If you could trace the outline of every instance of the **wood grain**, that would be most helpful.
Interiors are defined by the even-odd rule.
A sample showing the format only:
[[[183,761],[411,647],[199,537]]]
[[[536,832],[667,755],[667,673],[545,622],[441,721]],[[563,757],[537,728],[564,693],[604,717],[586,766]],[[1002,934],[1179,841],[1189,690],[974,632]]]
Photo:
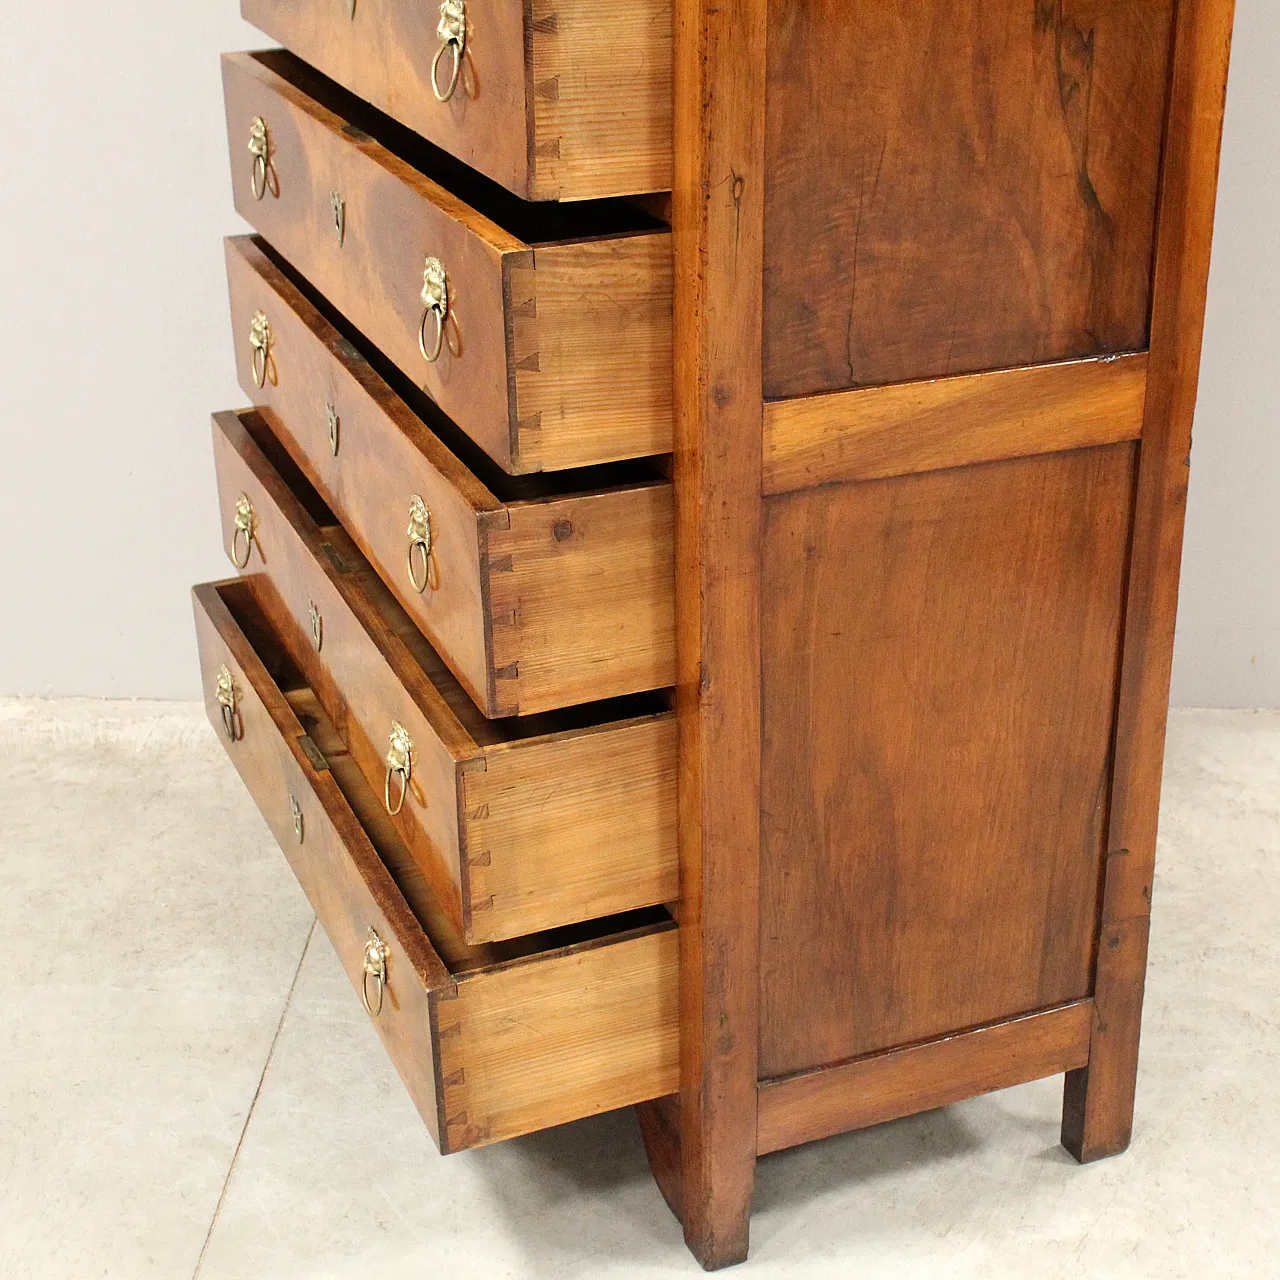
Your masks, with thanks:
[[[681,1198],[686,1242],[705,1268],[740,1262],[747,1254],[755,1159],[760,735],[759,666],[760,661],[761,299],[764,186],[764,89],[767,7],[765,0],[720,5],[701,0],[676,0],[676,165],[673,205],[675,248],[676,578],[679,753],[678,798],[681,883]]]
[[[526,0],[530,38],[529,59],[533,124],[530,199],[568,199],[669,190],[672,180],[672,0],[642,0],[620,5],[614,0]]]
[[[767,403],[765,410],[764,483],[766,493],[788,492],[834,482],[875,479],[1120,442],[1141,437],[1148,360],[1144,352],[1125,356],[1043,365]]]
[[[793,494],[768,500],[764,547],[764,760],[761,898],[761,1077],[788,1075],[1082,998],[1091,992],[1135,447],[1119,445]]]
[[[1067,1078],[1062,1142],[1080,1161],[1123,1151],[1131,1136],[1164,746],[1192,430],[1198,382],[1224,106],[1234,11],[1232,0],[1187,0],[1179,5],[1172,88],[1157,240],[1149,380],[1136,499],[1108,839],[1108,862],[1097,967],[1098,1020],[1088,1068]]]
[[[1080,1067],[1088,1060],[1094,1001],[1085,1000],[795,1076],[760,1083],[759,1154],[766,1153],[958,1102],[964,1099]]]
[[[527,200],[576,200],[669,189],[672,145],[671,0],[636,0],[623,6],[596,0],[467,0],[468,52],[458,90],[448,104],[437,103],[430,84],[430,67],[438,46],[435,30],[439,7],[410,0],[359,0],[352,20],[343,4],[323,0],[241,0],[242,16],[333,79]]]
[[[668,451],[671,439],[671,365],[670,234],[630,206],[612,205],[595,216],[530,209],[405,141],[285,52],[224,55],[223,78],[236,210],[363,335],[498,463],[511,472],[562,468]],[[450,317],[440,360],[428,364],[419,348],[424,262],[428,255],[440,259],[448,275]],[[267,121],[278,193],[256,200],[244,141],[255,116]],[[332,223],[331,193],[345,199],[345,233],[340,243]],[[586,372],[613,377],[608,397]],[[549,266],[545,297],[537,262],[540,251]],[[510,276],[519,269],[520,288],[513,297]]]
[[[346,742],[368,785],[381,795],[391,724],[403,724],[413,741],[413,774],[403,809],[393,823],[430,891],[469,944],[501,939],[671,900],[677,892],[674,716],[656,704],[597,717],[544,717],[516,723],[485,720],[378,583],[340,528],[318,522],[280,477],[239,416],[227,414],[215,418],[214,452],[224,518],[241,491],[251,498],[256,517],[254,552],[249,569],[261,609]],[[321,646],[315,647],[310,612],[314,604],[322,620]]]
[[[780,398],[1146,348],[1152,241],[1167,88],[1173,0],[936,0],[926,5],[861,5],[854,14],[845,0],[816,0],[771,8],[769,52],[764,374],[766,396]]]
[[[490,948],[471,949],[448,935],[449,923],[422,897],[417,919],[392,876],[411,861],[385,819],[363,826],[378,807],[358,771],[348,766],[333,728],[319,723],[308,734],[290,704],[308,705],[305,688],[286,699],[214,587],[197,588],[196,611],[209,716],[220,727],[220,712],[213,695],[216,669],[224,662],[233,668],[242,702],[243,738],[225,744],[301,881],[354,984],[360,988],[366,931],[372,925],[390,949],[385,1006],[373,1023],[444,1153],[525,1133],[671,1092],[678,1080],[678,939],[670,919],[611,932],[604,921],[580,940],[559,944],[556,933],[528,940],[503,960]],[[297,839],[289,797],[302,804],[303,839]],[[423,926],[447,934],[439,954]],[[305,734],[318,763],[300,743]]]
[[[470,471],[368,364],[361,351],[339,333],[251,238],[228,241],[227,258],[234,332],[246,335],[253,312],[260,310],[271,320],[274,379],[259,389],[253,381],[249,343],[236,342],[240,383],[258,404],[274,433],[480,707],[490,716],[524,714],[671,685],[674,681],[674,538],[671,484],[659,477],[597,491],[540,494],[544,481],[513,482],[499,473],[489,477],[501,491],[527,494],[504,501]],[[408,579],[407,511],[413,495],[423,496],[429,509],[433,541],[431,586],[419,594]],[[339,413],[339,453],[330,450],[325,402]]]

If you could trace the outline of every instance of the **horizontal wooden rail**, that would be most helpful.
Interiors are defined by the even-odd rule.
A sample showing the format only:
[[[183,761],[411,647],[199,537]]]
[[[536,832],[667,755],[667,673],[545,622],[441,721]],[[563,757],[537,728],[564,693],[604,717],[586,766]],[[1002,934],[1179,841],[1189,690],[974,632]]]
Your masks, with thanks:
[[[760,1082],[757,1151],[766,1153],[954,1103],[973,1096],[1082,1067],[1088,1063],[1094,1008],[1091,998],[916,1045],[896,1049],[798,1075]]]
[[[876,479],[1139,439],[1143,424],[1148,359],[1145,352],[1120,356],[1042,365],[769,402],[764,417],[764,492],[771,495],[829,483]]]

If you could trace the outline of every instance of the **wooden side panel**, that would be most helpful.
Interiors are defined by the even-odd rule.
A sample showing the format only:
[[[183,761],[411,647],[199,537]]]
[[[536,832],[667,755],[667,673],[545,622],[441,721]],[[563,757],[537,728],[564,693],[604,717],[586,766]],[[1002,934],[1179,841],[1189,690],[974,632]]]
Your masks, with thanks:
[[[445,1151],[481,1145],[670,1093],[678,1083],[678,934],[674,928],[667,929],[459,977],[457,999],[440,1001],[437,1008],[446,1122]]]
[[[913,5],[815,0],[770,6],[764,384],[771,399],[1146,348],[1154,219],[1168,79],[1173,0],[939,0]]]
[[[1146,388],[1147,356],[1140,354],[1037,366],[771,402],[765,409],[765,492],[780,493],[840,481],[876,479],[1131,440],[1141,436]]]
[[[415,0],[355,0],[354,14],[342,0],[241,0],[242,17],[339,83],[518,194],[529,195],[529,139],[526,96],[524,6],[516,0],[467,0],[469,47],[459,89],[447,105],[437,102],[430,84],[431,65],[439,44],[435,32],[440,6]]]
[[[533,199],[573,199],[669,190],[672,176],[672,0],[531,0],[533,152]]]
[[[484,769],[464,773],[463,824],[472,891],[472,938],[489,937],[485,919],[492,916],[502,921],[502,936],[529,933],[571,920],[599,918],[640,906],[674,902],[678,894],[676,831],[676,729],[674,716],[668,714],[588,732],[489,748]]]
[[[496,460],[509,463],[509,413],[503,283],[504,258],[526,252],[523,244],[323,106],[251,55],[225,55],[223,73],[235,209],[348,320]],[[441,358],[429,365],[419,350],[424,264],[428,255],[440,259],[448,273],[451,317]],[[252,158],[246,147],[251,119],[261,116],[268,126],[278,196],[272,189],[259,201],[252,193]],[[344,235],[340,244],[333,222],[331,192],[345,199]]]
[[[1094,1005],[1090,999],[1068,1005],[795,1076],[761,1083],[759,1149],[762,1154],[946,1105],[978,1095],[1080,1067],[1088,1060]]]
[[[450,991],[451,979],[326,768],[317,769],[299,743],[305,731],[226,608],[215,586],[196,587],[194,605],[207,712],[223,745],[277,839],[357,991],[363,981],[363,955],[368,928],[374,928],[390,950],[384,1008],[374,1024],[413,1101],[438,1144],[442,1136],[430,1025],[430,994]],[[218,668],[225,664],[232,673],[238,697],[237,741],[227,741],[215,695]],[[300,805],[303,837],[299,840],[289,799]]]
[[[535,247],[532,266],[514,265],[509,273],[516,428],[514,463],[518,471],[556,470],[617,459],[668,453],[672,447],[672,239],[661,232]]]
[[[525,714],[674,684],[674,574],[672,490],[665,482],[649,486],[511,506],[509,528],[491,528],[487,544],[495,678],[491,701],[498,714]]]
[[[1136,503],[1108,843],[1109,852],[1097,973],[1098,1016],[1089,1067],[1067,1078],[1062,1141],[1079,1160],[1090,1160],[1116,1153],[1128,1145],[1132,1127],[1164,747],[1192,428],[1197,392],[1225,96],[1234,11],[1234,0],[1182,0],[1179,6],[1168,146],[1163,177],[1152,320],[1150,373]]]
[[[807,492],[769,500],[764,545],[764,733],[761,919],[761,1077],[790,1074],[1085,997],[1091,988],[1135,450],[1121,445]]]
[[[286,278],[251,238],[227,240],[226,253],[237,370],[241,387],[261,408],[266,421],[424,634],[443,655],[473,698],[483,704],[489,683],[478,513],[499,504]],[[430,587],[421,594],[410,584],[406,565],[409,503],[414,494],[422,497],[429,508],[435,554]],[[259,389],[252,375],[253,354],[247,339],[251,316],[260,309],[271,323],[273,379]],[[337,453],[331,445],[328,409],[336,414]]]

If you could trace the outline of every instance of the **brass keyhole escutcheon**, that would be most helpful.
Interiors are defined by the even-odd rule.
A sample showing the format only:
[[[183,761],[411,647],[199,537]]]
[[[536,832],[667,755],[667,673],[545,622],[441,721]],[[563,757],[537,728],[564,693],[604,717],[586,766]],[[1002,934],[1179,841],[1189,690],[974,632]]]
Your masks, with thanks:
[[[363,955],[362,971],[362,1001],[366,1010],[371,1016],[376,1018],[382,1010],[385,990],[387,983],[387,963],[389,956],[389,949],[379,936],[374,928],[369,927]],[[369,987],[371,978],[376,985],[376,1003],[370,1000]]]
[[[239,714],[237,692],[232,672],[227,665],[222,664],[216,674],[215,697],[220,709],[222,726],[228,740],[233,743],[243,736],[243,723]]]
[[[279,196],[279,185],[272,161],[270,135],[264,117],[258,116],[251,121],[249,130],[248,149],[252,157],[251,187],[255,199],[261,201],[269,189],[274,198]]]
[[[256,534],[256,516],[251,502],[247,494],[243,492],[236,498],[233,520],[233,531],[229,557],[238,569],[244,569],[248,564]],[[243,557],[239,552],[243,545]]]
[[[447,273],[440,259],[435,257],[426,257],[424,264],[423,287],[420,297],[424,307],[418,337],[421,354],[427,362],[434,363],[438,360],[444,345],[445,326],[449,315],[449,294]],[[429,342],[428,338],[428,328],[434,321],[434,334]]]
[[[409,505],[407,568],[411,583],[418,594],[422,594],[431,583],[433,560],[433,547],[430,512],[421,496],[414,494]]]
[[[274,386],[277,381],[274,370],[274,362],[271,349],[272,343],[272,332],[269,320],[265,313],[256,309],[251,318],[249,337],[252,356],[252,374],[255,385],[260,388],[264,387],[269,379]]]
[[[345,200],[337,191],[330,191],[330,200],[333,223],[339,247],[343,247],[345,238]]]
[[[434,95],[439,102],[446,103],[452,98],[457,88],[465,52],[467,36],[467,24],[464,0],[442,0],[437,35],[441,42],[432,63],[431,80]],[[442,89],[439,82],[440,66],[446,54],[452,54],[451,72],[447,85]]]
[[[412,774],[412,763],[413,743],[407,731],[399,722],[393,721],[389,738],[384,787],[384,806],[391,816],[398,816],[403,808]],[[396,778],[400,781],[394,802],[392,798],[393,782]]]
[[[317,651],[321,651],[323,644],[323,621],[321,613],[314,601],[309,601],[310,628],[314,645]]]
[[[340,442],[340,418],[336,408],[332,402],[325,403],[328,438],[331,455],[335,457],[338,455]]]

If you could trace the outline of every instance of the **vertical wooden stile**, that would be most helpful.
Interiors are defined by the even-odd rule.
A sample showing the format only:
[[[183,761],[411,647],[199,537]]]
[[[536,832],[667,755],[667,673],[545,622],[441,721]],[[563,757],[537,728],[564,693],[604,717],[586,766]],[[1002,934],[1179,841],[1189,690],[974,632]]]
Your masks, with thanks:
[[[1179,0],[1157,236],[1148,382],[1134,516],[1104,890],[1095,987],[1096,1009],[1089,1065],[1066,1076],[1062,1141],[1077,1159],[1087,1161],[1124,1151],[1131,1137],[1165,736],[1193,420],[1197,394],[1234,0]]]
[[[761,371],[766,0],[677,0],[675,7],[675,449],[679,767],[678,800],[681,877],[681,1194],[686,1240],[708,1270],[746,1258],[756,1150],[757,1093],[760,674],[759,576],[763,401]]]

